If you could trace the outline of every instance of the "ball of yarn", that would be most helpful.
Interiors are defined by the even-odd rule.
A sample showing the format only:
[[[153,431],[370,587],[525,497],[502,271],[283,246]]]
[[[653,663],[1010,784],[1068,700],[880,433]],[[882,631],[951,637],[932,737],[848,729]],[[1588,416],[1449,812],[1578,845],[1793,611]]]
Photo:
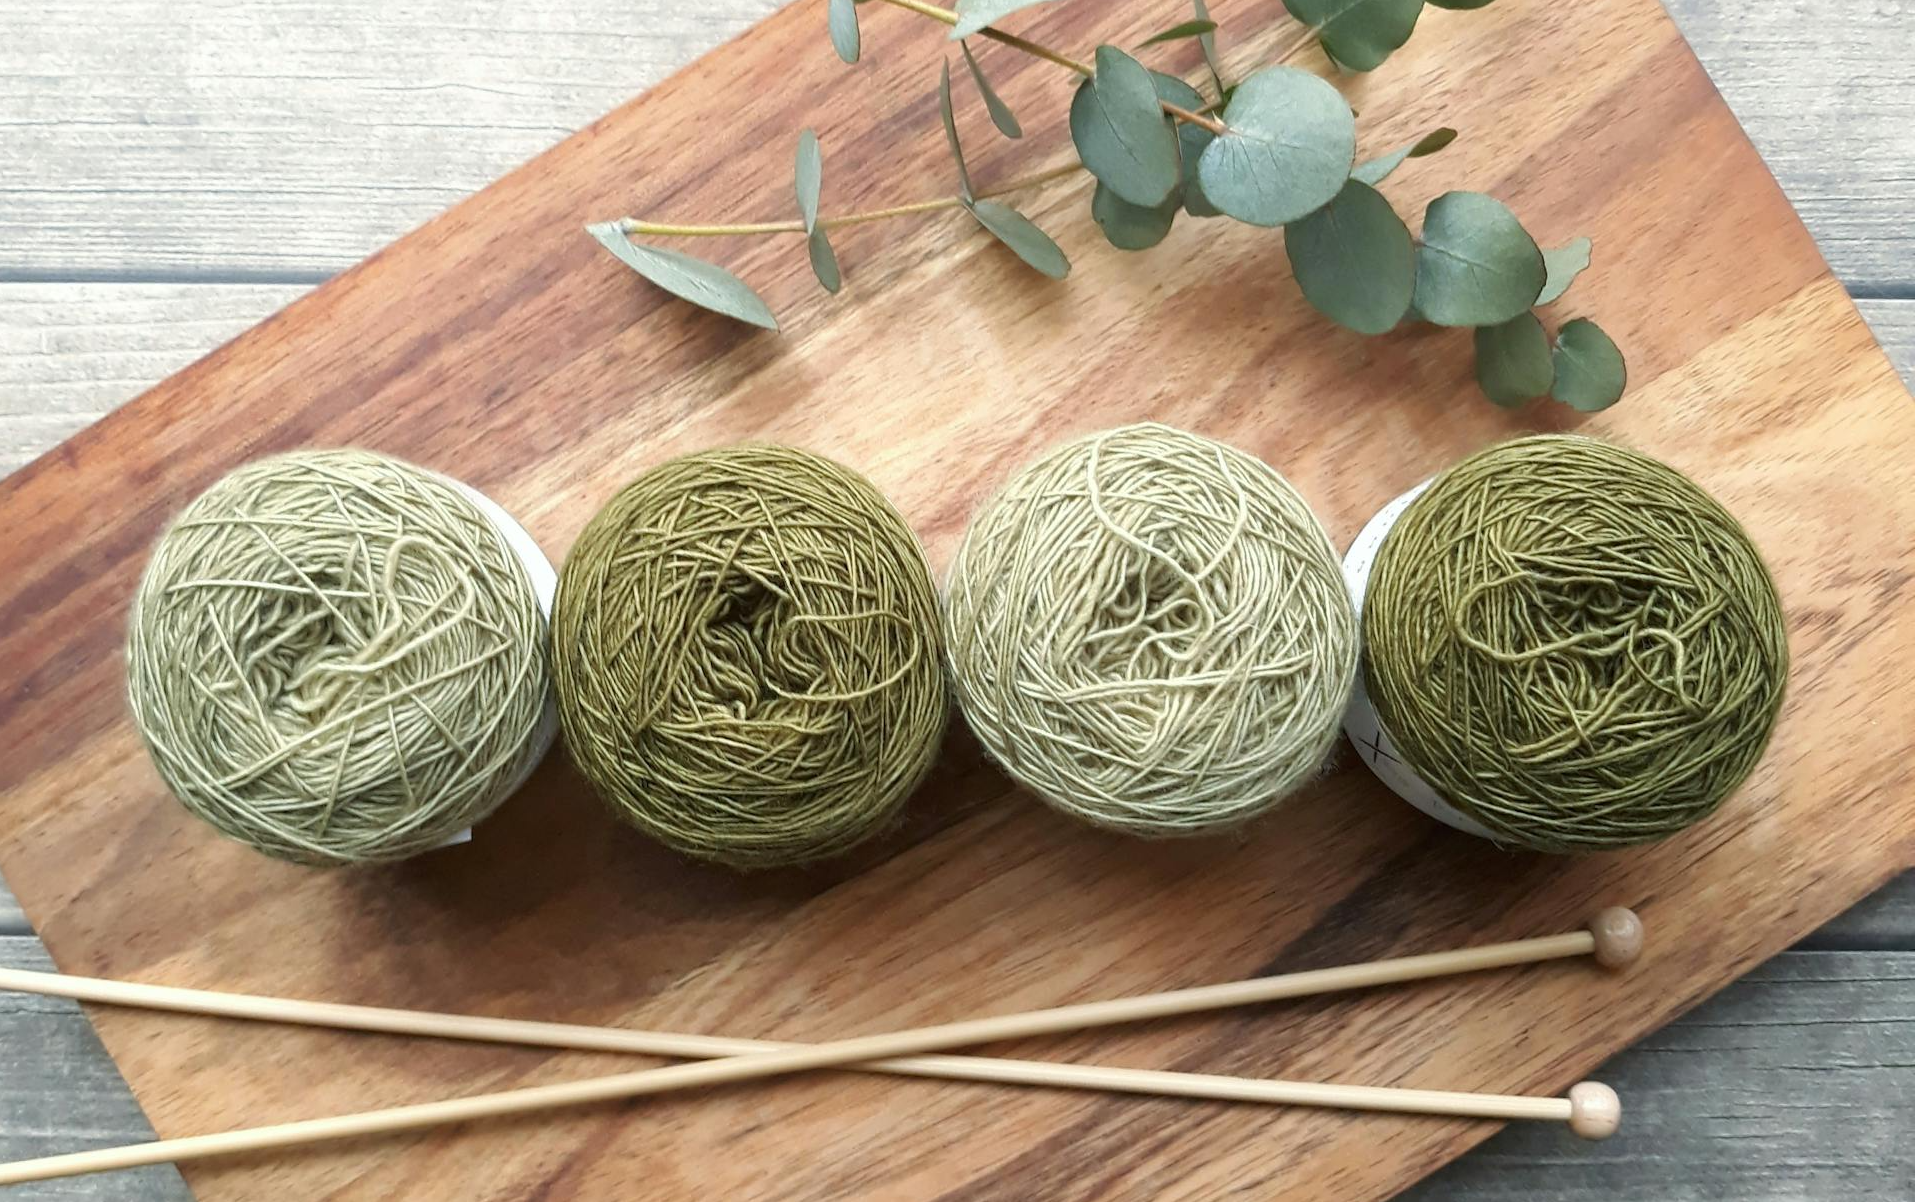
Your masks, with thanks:
[[[127,651],[131,710],[161,777],[187,808],[225,834],[278,858],[316,866],[396,860],[439,845],[496,809],[545,747],[539,732],[549,693],[544,618],[527,571],[498,526],[452,481],[399,461],[356,450],[319,450],[280,455],[240,467],[194,500],[157,542],[133,602]]]
[[[1363,613],[1367,690],[1403,760],[1456,809],[1509,843],[1547,851],[1606,850],[1671,835],[1711,813],[1752,770],[1767,742],[1783,697],[1788,659],[1786,627],[1774,583],[1744,530],[1722,506],[1676,470],[1642,455],[1586,436],[1536,436],[1489,448],[1443,474],[1407,508],[1378,549]]]
[[[1229,446],[1161,425],[1141,423],[1063,445],[1017,475],[977,514],[950,568],[946,639],[962,710],[984,747],[1010,775],[1055,807],[1100,826],[1147,836],[1196,834],[1236,824],[1265,811],[1321,769],[1353,684],[1357,653],[1354,611],[1328,537],[1300,495],[1268,465]]]
[[[800,450],[760,444],[686,455],[650,470],[625,487],[589,522],[563,566],[554,616],[554,665],[563,727],[571,756],[599,793],[636,826],[683,853],[743,869],[789,865],[839,854],[887,825],[930,767],[946,726],[946,685],[938,651],[936,592],[922,550],[901,516],[866,479],[831,461]]]

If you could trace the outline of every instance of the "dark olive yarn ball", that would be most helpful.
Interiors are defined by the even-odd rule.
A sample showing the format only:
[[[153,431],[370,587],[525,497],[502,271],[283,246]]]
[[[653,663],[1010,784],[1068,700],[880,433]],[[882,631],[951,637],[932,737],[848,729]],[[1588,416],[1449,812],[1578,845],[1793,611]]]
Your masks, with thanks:
[[[619,492],[588,524],[561,570],[553,623],[555,679],[565,740],[577,767],[624,818],[681,853],[741,868],[785,866],[837,855],[886,826],[925,774],[942,740],[947,707],[936,592],[922,549],[901,516],[865,478],[819,455],[779,446],[741,446],[682,456],[648,471]]]
[[[1378,549],[1362,616],[1366,686],[1381,722],[1407,763],[1451,805],[1508,843],[1545,851],[1603,850],[1647,842],[1678,832],[1714,812],[1751,772],[1766,747],[1783,699],[1789,658],[1785,620],[1774,582],[1745,531],[1719,503],[1674,468],[1615,445],[1582,436],[1536,436],[1491,447],[1444,473],[1406,509]]]

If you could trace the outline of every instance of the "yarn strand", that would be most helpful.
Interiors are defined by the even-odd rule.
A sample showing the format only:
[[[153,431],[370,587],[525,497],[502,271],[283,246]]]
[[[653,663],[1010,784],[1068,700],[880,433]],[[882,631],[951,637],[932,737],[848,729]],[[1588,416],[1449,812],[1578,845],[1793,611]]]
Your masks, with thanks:
[[[1578,436],[1535,436],[1496,446],[1455,466],[1408,506],[1377,552],[1363,615],[1366,684],[1380,720],[1411,767],[1453,806],[1508,842],[1551,852],[1604,849],[1659,839],[1710,814],[1747,775],[1762,754],[1782,700],[1788,665],[1787,629],[1773,582],[1745,531],[1721,505],[1673,468],[1611,444]]]
[[[957,553],[950,572],[946,638],[960,701],[978,739],[1009,774],[1058,809],[1110,829],[1152,836],[1196,834],[1237,825],[1265,811],[1321,769],[1356,671],[1355,619],[1327,537],[1301,497],[1267,465],[1233,448],[1161,425],[1141,424],[1097,434],[1059,448],[1018,474],[979,512]]]
[[[658,466],[628,485],[588,524],[564,566],[555,613],[555,669],[568,748],[581,771],[624,818],[684,853],[745,869],[797,864],[836,855],[883,829],[930,766],[946,725],[945,675],[938,655],[937,597],[921,550],[902,518],[864,478],[826,459],[790,448],[749,445],[686,456]]]
[[[451,482],[406,464],[362,451],[297,452],[248,464],[211,487],[172,524],[156,546],[134,602],[128,639],[129,703],[162,777],[187,808],[226,834],[281,859],[326,866],[396,859],[436,846],[490,813],[530,762],[548,691],[543,618],[526,569],[492,520]]]

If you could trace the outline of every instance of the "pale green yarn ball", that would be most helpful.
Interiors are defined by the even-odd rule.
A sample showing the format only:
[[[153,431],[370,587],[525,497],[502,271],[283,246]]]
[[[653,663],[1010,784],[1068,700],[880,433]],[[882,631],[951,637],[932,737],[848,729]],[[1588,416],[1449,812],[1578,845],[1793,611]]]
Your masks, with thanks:
[[[161,777],[186,808],[224,834],[277,858],[320,866],[395,860],[436,846],[493,812],[540,752],[549,687],[544,618],[528,572],[497,525],[452,481],[396,460],[350,449],[285,454],[242,466],[195,499],[158,540],[133,602],[127,649],[131,712]]]
[[[1299,494],[1269,465],[1227,445],[1155,423],[1102,432],[1060,447],[1019,473],[986,503],[963,538],[949,574],[945,636],[961,709],[986,751],[1016,780],[1059,809],[1099,826],[1145,836],[1193,835],[1228,828],[1264,813],[1320,771],[1332,747],[1357,668],[1356,617],[1328,536]]]

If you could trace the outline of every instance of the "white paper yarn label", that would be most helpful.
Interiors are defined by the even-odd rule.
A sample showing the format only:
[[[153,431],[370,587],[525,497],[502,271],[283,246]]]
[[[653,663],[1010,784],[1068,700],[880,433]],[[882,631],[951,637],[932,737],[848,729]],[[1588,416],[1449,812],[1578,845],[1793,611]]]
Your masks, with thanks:
[[[1359,670],[1351,700],[1342,721],[1345,733],[1364,762],[1391,790],[1424,813],[1456,829],[1486,839],[1495,838],[1490,831],[1449,804],[1405,762],[1387,730],[1383,728],[1367,692],[1364,673]],[[1360,623],[1369,579],[1377,553],[1387,534],[1410,504],[1431,485],[1427,480],[1386,505],[1362,529],[1343,559],[1343,571]]]
[[[531,583],[539,607],[548,625],[551,619],[557,584],[557,574],[553,566],[527,530],[500,505],[470,486],[451,477],[441,476],[476,504],[492,523],[521,562]],[[555,697],[548,691],[542,711],[532,736],[532,751],[506,789],[507,794],[515,792],[526,782],[555,742],[559,727]],[[440,847],[447,847],[471,841],[471,827],[450,836]]]

